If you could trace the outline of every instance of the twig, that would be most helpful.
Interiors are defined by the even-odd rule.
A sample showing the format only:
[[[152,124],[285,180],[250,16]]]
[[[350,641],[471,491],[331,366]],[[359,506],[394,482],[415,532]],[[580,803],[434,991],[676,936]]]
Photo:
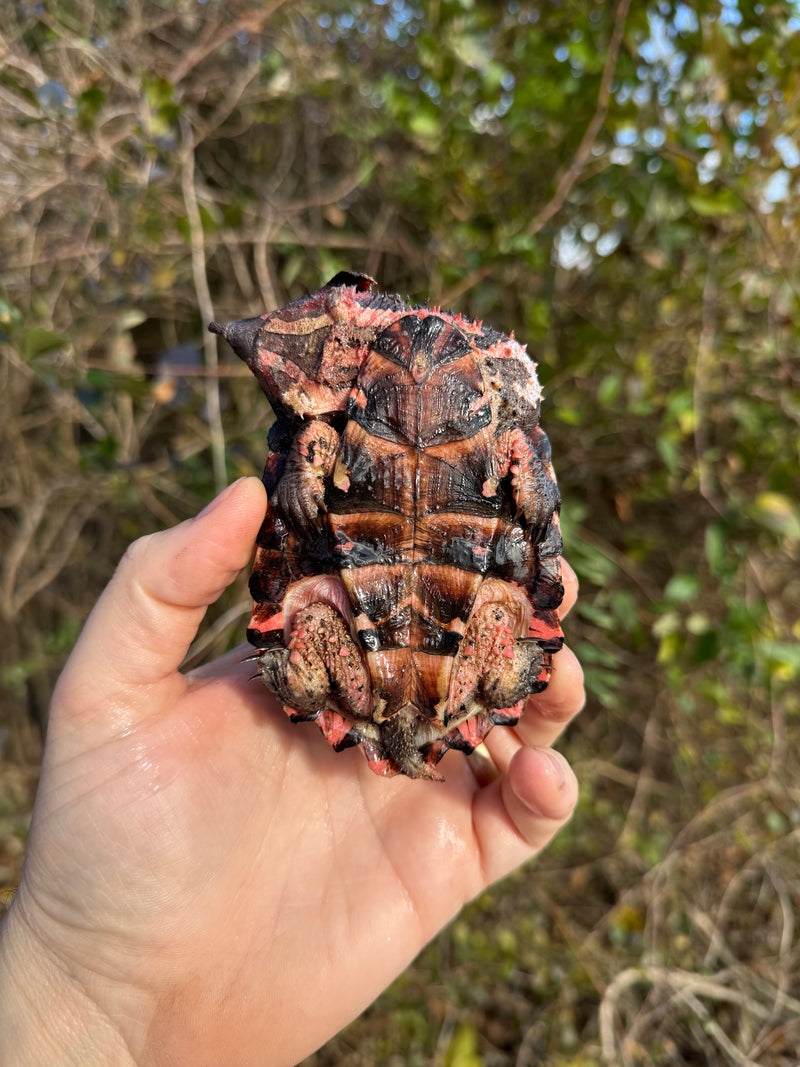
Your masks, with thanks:
[[[680,999],[684,1001],[702,1023],[703,1031],[711,1037],[717,1044],[738,1067],[759,1067],[759,1065],[738,1049],[728,1037],[722,1028],[711,1016],[710,1012],[695,994],[689,990],[680,990],[678,995]]]
[[[180,668],[184,672],[189,670],[198,663],[219,637],[223,633],[234,623],[248,615],[252,607],[252,602],[249,597],[245,600],[241,600],[222,614],[191,646],[188,650]]]
[[[800,1018],[800,1000],[791,996],[786,990],[783,983],[771,983],[750,967],[739,960],[726,942],[719,928],[719,920],[715,920],[697,907],[687,908],[687,915],[694,925],[710,941],[701,966],[705,969],[713,967],[717,959],[721,960],[736,977],[749,984],[760,993],[774,1002],[770,1012],[770,1021],[777,1017],[782,1010],[787,1009]],[[749,873],[756,877],[760,872],[752,868]]]
[[[132,127],[109,137],[100,148],[94,148],[75,162],[73,170],[65,169],[59,171],[32,188],[26,187],[20,195],[0,207],[0,221],[9,214],[17,214],[27,205],[55,189],[59,186],[69,182],[77,183],[81,179],[75,174],[75,170],[82,172],[86,170],[99,159],[103,158],[107,151],[130,136]]]
[[[267,206],[264,211],[263,220],[253,244],[253,262],[263,305],[268,310],[272,310],[278,307],[280,303],[277,294],[270,265],[270,260],[268,249],[271,243],[273,213],[271,207]]]
[[[579,177],[590,156],[599,131],[608,113],[611,86],[623,38],[625,20],[630,6],[630,0],[620,0],[616,9],[614,25],[602,74],[595,112],[585,131],[577,150],[570,165],[559,180],[553,197],[532,219],[526,231],[531,235],[538,233],[555,214],[560,210]]]
[[[462,295],[492,273],[495,268],[492,264],[486,263],[467,274],[454,285],[440,295],[440,306],[448,308],[458,303]]]
[[[585,760],[577,760],[573,765],[579,775],[579,781],[587,780],[595,776],[602,777],[615,782],[633,791],[637,786],[641,776],[640,772],[629,771],[610,762],[599,758],[592,758]],[[674,786],[667,782],[663,782],[650,778],[647,784],[649,791],[665,797],[673,794]]]
[[[9,621],[16,618],[23,606],[49,584],[61,572],[79,538],[82,530],[98,503],[98,497],[85,499],[70,512],[63,505],[57,509],[51,505],[52,498],[58,490],[73,487],[65,483],[44,487],[26,506],[17,534],[5,553],[0,586],[0,615]],[[20,572],[44,520],[48,515],[59,519],[58,534],[55,543],[44,555],[30,578],[20,578]]]
[[[204,238],[195,183],[195,156],[193,140],[187,122],[182,122],[184,148],[182,162],[182,190],[189,223],[192,270],[195,290],[202,318],[207,324],[215,318],[207,276]],[[216,489],[219,493],[226,484],[225,441],[221,413],[218,367],[217,341],[208,331],[203,331],[203,349],[206,368],[208,372],[205,391],[214,478]]]
[[[216,22],[210,25],[195,48],[187,52],[171,73],[169,80],[174,84],[181,82],[191,70],[201,62],[212,52],[240,32],[254,33],[260,31],[265,23],[283,4],[286,0],[277,0],[265,9],[247,11],[217,36],[220,24]]]
[[[171,363],[163,367],[157,367],[156,371],[159,378],[181,378],[186,377],[205,378],[212,376],[220,379],[227,378],[244,378],[251,379],[252,373],[245,367],[237,364],[223,367],[217,367],[212,370],[207,367],[202,367]],[[146,368],[139,364],[134,364],[129,367],[121,368],[109,366],[107,362],[100,360],[87,360],[82,363],[85,368],[102,370],[111,375],[117,375],[123,377],[144,377],[146,373],[152,373],[152,368]]]
[[[580,532],[580,540],[595,549],[631,579],[651,602],[659,600],[663,592],[656,583],[650,580],[644,569],[631,560],[605,538],[584,528]]]
[[[762,1018],[769,1015],[768,1009],[744,993],[723,984],[724,973],[714,978],[701,976],[676,968],[653,966],[628,968],[617,975],[607,988],[600,1004],[599,1020],[602,1051],[605,1061],[614,1065],[618,1062],[614,1020],[618,1005],[623,995],[636,985],[646,985],[686,1004],[702,1022],[704,1029],[731,1058],[742,1067],[758,1067],[750,1059],[733,1045],[714,1020],[699,998],[737,1005]]]
[[[717,291],[712,262],[708,260],[703,290],[701,328],[697,348],[693,386],[694,440],[700,493],[718,516],[724,513],[724,504],[715,489],[706,455],[707,447],[705,398],[708,392],[709,378],[709,365],[713,355],[716,332],[716,301]]]

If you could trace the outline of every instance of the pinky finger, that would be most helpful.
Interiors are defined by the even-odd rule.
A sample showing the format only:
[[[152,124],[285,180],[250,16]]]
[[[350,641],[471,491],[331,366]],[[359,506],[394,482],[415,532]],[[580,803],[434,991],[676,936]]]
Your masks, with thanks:
[[[474,800],[473,824],[482,861],[486,886],[499,879],[543,849],[557,832],[569,821],[577,801],[578,783],[566,759],[552,749],[529,747],[521,747],[511,761],[506,774],[477,793]]]

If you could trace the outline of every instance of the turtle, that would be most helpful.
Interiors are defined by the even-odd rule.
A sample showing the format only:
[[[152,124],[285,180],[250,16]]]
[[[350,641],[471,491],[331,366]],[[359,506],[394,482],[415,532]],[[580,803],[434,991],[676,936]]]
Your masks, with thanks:
[[[241,321],[209,324],[250,367],[274,412],[263,479],[269,497],[249,584],[254,606],[247,633],[262,682],[279,698],[292,722],[314,721],[335,751],[360,744],[371,769],[379,775],[444,780],[436,765],[449,748],[472,753],[493,726],[517,724],[527,696],[545,689],[563,637],[556,611],[562,601],[560,503],[548,439],[539,423],[541,392],[534,362],[514,337],[436,306],[417,305],[381,291],[369,275],[343,270],[317,290],[274,311]]]

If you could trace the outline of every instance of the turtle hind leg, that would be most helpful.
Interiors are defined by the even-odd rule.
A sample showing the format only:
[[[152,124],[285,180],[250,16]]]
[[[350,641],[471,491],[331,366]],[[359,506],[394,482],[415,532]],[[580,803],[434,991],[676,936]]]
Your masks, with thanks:
[[[518,720],[524,699],[532,693],[540,691],[547,682],[542,677],[545,655],[538,640],[527,637],[516,637],[514,631],[519,625],[514,612],[501,602],[492,600],[483,603],[473,614],[465,631],[458,656],[454,665],[448,700],[446,722],[452,727],[446,738],[450,746],[469,752],[481,742],[494,724],[512,725]]]
[[[301,609],[295,617],[288,648],[276,647],[265,649],[258,656],[257,663],[262,681],[283,703],[292,721],[315,720],[331,745],[338,750],[359,742],[357,720],[368,720],[371,714],[372,700],[369,673],[340,613],[328,602],[318,602]]]

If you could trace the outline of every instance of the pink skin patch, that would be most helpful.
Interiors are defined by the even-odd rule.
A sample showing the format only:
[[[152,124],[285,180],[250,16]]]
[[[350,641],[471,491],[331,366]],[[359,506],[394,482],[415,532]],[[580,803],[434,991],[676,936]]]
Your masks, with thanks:
[[[530,621],[528,631],[528,636],[538,640],[548,640],[557,639],[563,636],[558,617],[555,612],[540,612],[532,615]]]
[[[515,704],[509,707],[494,710],[492,717],[499,723],[505,722],[508,725],[514,725],[519,719],[522,714],[525,702],[524,698]]]
[[[380,751],[375,744],[368,740],[363,743],[364,752],[368,763],[372,771],[380,776],[389,777],[397,775],[399,771],[389,760],[381,756]]]
[[[459,725],[457,731],[466,742],[473,748],[477,747],[483,740],[493,725],[484,714],[479,714]]]
[[[283,612],[282,610],[277,613],[264,620],[260,620],[255,617],[255,613],[249,624],[249,628],[259,633],[267,633],[276,630],[284,630],[284,621]]]
[[[351,391],[349,399],[358,407],[363,411],[367,405],[367,397],[363,390],[358,388]]]
[[[392,765],[389,760],[380,758],[370,759],[366,761],[373,772],[380,776],[391,777],[396,776],[400,771]]]
[[[286,641],[290,639],[296,616],[305,608],[316,603],[326,603],[331,605],[343,618],[349,627],[352,619],[349,601],[341,579],[332,575],[320,575],[302,579],[291,586],[287,592],[284,602],[284,633]]]
[[[322,731],[326,739],[331,746],[335,746],[343,740],[352,726],[344,717],[333,711],[327,710],[323,710],[315,721]]]

